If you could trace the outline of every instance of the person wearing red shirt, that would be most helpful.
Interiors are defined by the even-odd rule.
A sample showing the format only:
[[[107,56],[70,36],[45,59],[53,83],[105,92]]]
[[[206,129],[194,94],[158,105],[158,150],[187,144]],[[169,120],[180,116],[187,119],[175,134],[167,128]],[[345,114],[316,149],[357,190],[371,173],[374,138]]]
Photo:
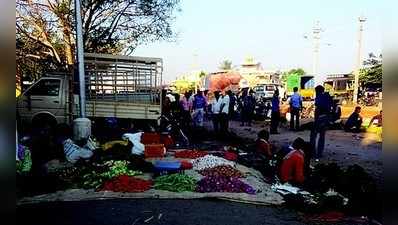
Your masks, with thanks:
[[[295,184],[301,184],[304,182],[305,176],[304,178],[305,157],[304,150],[305,142],[302,138],[298,138],[293,142],[292,147],[293,149],[285,156],[282,162],[280,170],[280,178],[282,182],[283,183],[287,182]]]
[[[269,132],[266,130],[261,130],[258,134],[258,138],[256,142],[256,152],[262,155],[266,156],[266,157],[268,160],[272,158],[272,155],[271,146],[269,143]]]

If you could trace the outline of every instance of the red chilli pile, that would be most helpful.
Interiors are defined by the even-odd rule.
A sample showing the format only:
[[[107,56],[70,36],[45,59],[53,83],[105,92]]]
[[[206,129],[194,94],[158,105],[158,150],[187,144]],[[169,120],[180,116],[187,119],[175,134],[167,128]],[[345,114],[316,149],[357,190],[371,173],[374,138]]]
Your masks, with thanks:
[[[175,157],[178,158],[185,158],[194,159],[202,157],[207,155],[208,153],[204,151],[192,150],[185,150],[181,151],[175,152]]]
[[[217,176],[234,177],[244,177],[244,175],[238,170],[229,165],[221,165],[211,168],[209,168],[199,171],[200,174],[204,176]]]
[[[149,190],[152,186],[153,182],[149,180],[145,180],[125,175],[121,175],[110,180],[106,181],[100,191],[126,192],[143,192]]]

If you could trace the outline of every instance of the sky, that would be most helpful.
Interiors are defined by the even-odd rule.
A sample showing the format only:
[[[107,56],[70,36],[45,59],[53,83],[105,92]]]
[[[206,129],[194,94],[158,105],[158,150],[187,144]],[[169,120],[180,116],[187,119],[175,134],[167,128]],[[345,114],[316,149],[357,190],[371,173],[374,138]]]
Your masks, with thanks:
[[[313,52],[312,31],[314,24],[318,20],[323,31],[321,34],[318,71],[319,69],[320,79],[331,73],[349,73],[355,68],[358,34],[358,17],[362,15],[367,19],[364,25],[362,44],[362,58],[365,58],[370,51],[380,55],[382,48],[382,6],[375,0],[280,0],[276,1],[258,0],[181,0],[181,12],[177,12],[173,26],[177,36],[176,42],[161,41],[144,45],[137,48],[134,55],[138,56],[159,57],[163,58],[164,68],[163,79],[166,83],[175,79],[179,76],[194,70],[203,70],[207,72],[216,71],[220,63],[227,59],[232,61],[233,65],[240,65],[247,56],[252,56],[267,70],[286,70],[299,67],[303,68],[307,73],[312,73]],[[305,39],[303,35],[308,35],[311,39]]]

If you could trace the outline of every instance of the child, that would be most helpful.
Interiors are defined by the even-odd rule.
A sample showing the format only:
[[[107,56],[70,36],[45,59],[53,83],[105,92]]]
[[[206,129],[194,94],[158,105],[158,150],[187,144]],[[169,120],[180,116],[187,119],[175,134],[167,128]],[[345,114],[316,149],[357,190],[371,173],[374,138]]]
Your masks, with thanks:
[[[269,133],[268,131],[263,129],[258,134],[258,138],[256,142],[256,152],[260,154],[265,156],[269,161],[272,157],[271,145],[269,143]]]

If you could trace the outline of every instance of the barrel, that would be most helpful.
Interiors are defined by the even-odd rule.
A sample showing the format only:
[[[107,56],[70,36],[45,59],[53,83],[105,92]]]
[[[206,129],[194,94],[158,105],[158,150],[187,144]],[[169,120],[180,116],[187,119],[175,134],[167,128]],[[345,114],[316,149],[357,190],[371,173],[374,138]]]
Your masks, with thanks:
[[[73,137],[74,141],[78,141],[86,139],[91,135],[91,121],[87,118],[78,118],[73,121]]]

